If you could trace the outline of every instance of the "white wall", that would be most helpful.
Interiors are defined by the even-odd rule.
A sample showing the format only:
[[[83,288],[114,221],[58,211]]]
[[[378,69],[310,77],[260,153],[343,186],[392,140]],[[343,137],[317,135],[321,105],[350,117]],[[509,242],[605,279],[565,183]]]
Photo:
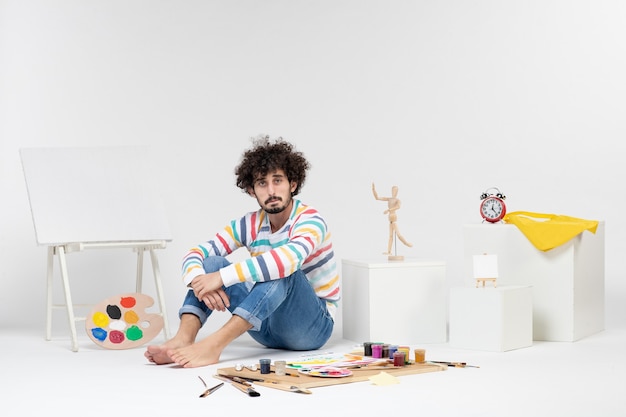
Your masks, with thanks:
[[[381,195],[388,195],[392,185],[398,185],[402,204],[397,225],[414,248],[398,248],[404,256],[445,260],[450,287],[463,282],[462,225],[479,222],[479,196],[487,187],[498,186],[507,196],[508,209],[562,214],[606,221],[607,327],[624,324],[624,200],[622,189],[626,103],[626,3],[619,0],[462,1],[341,0],[327,1],[275,0],[166,1],[0,0],[0,327],[45,327],[45,248],[37,246],[18,151],[20,147],[125,144],[151,145],[159,170],[153,172],[168,209],[174,240],[160,255],[171,325],[177,325],[176,313],[184,291],[179,280],[180,259],[188,247],[204,240],[230,219],[256,207],[256,202],[235,188],[233,170],[250,137],[262,133],[289,138],[310,158],[313,168],[301,197],[328,216],[339,258],[383,258],[387,235],[386,204],[373,199],[370,183],[375,182]],[[118,292],[133,291],[134,259],[132,253],[86,253],[69,257],[75,302],[95,303]],[[60,332],[67,328],[59,311]]]

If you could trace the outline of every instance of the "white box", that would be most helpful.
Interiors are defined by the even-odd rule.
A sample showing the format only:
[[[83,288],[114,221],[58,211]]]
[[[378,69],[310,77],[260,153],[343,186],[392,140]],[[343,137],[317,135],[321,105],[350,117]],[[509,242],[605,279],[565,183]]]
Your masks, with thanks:
[[[530,285],[533,289],[533,339],[548,341],[575,341],[600,331],[604,330],[605,308],[604,279],[604,222],[600,222],[595,234],[585,231],[566,243],[546,252],[536,249],[517,227],[511,224],[481,224],[464,226],[465,270],[469,285],[475,285],[472,276],[472,256],[486,253],[498,255],[498,285]]]
[[[445,281],[445,263],[436,261],[421,261],[408,259],[403,261],[371,260],[351,260],[343,259],[342,267],[343,338],[359,342],[379,342],[401,344],[432,343],[444,343],[447,339],[447,291]]]
[[[497,287],[456,287],[451,289],[449,303],[450,307],[449,324],[449,346],[457,348],[492,351],[507,351],[531,346],[533,338],[532,319],[532,288],[528,286],[501,286]]]

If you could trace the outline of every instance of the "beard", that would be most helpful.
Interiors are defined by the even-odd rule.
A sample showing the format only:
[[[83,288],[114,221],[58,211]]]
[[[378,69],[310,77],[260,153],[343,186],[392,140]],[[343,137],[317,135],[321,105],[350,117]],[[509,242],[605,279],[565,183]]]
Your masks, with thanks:
[[[262,206],[265,212],[269,214],[277,214],[283,212],[290,205],[291,201],[291,197],[289,197],[285,203],[285,204],[278,206],[273,206],[271,207],[267,205],[270,203],[276,201],[282,201],[282,198],[278,197],[274,197],[265,201],[265,204]]]

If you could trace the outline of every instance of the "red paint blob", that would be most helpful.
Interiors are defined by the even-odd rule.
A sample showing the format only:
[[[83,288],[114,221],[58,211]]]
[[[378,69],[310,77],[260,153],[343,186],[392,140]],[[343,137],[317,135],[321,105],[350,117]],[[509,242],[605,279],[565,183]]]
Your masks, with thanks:
[[[124,308],[131,308],[135,306],[136,302],[135,298],[133,297],[122,297],[120,303]]]
[[[122,332],[117,330],[114,330],[109,333],[109,339],[112,343],[117,344],[121,343],[125,340],[125,336]]]

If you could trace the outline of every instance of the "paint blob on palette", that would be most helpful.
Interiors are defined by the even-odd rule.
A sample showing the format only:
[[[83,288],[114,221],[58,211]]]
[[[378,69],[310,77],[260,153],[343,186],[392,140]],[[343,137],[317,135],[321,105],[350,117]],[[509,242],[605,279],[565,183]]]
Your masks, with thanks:
[[[94,307],[86,319],[86,330],[88,335],[96,344],[109,349],[126,349],[140,346],[150,341],[162,330],[164,324],[162,315],[154,313],[146,313],[146,309],[152,306],[154,302],[152,298],[144,294],[138,293],[133,293],[114,296],[102,301]]]

